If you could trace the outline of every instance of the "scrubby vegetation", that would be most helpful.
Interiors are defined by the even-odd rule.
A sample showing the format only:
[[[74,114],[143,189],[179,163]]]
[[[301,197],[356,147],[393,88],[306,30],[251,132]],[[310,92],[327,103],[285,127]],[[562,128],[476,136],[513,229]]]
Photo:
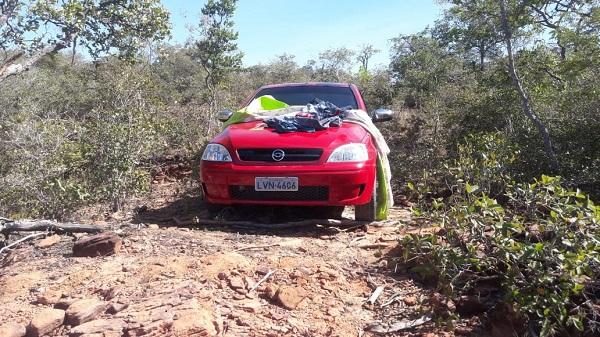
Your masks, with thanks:
[[[581,191],[563,188],[560,177],[543,176],[529,183],[517,183],[510,177],[508,166],[513,158],[500,138],[487,136],[471,136],[458,148],[458,157],[446,166],[452,174],[447,176],[445,182],[451,191],[448,197],[431,198],[429,185],[423,181],[409,185],[419,200],[414,209],[420,220],[437,228],[434,232],[424,235],[413,234],[405,237],[401,243],[404,255],[402,259],[408,269],[422,279],[433,283],[445,294],[459,302],[466,300],[471,307],[463,309],[472,314],[494,309],[506,304],[517,313],[515,325],[518,336],[534,331],[544,337],[558,333],[574,335],[598,331],[598,280],[600,273],[600,207]]]
[[[156,0],[122,2],[88,2],[40,3],[26,7],[19,1],[0,1],[0,139],[0,214],[6,216],[64,218],[85,204],[103,202],[114,211],[122,208],[130,196],[148,191],[152,170],[167,156],[176,154],[193,164],[207,141],[221,129],[214,116],[222,107],[236,108],[253,90],[266,83],[313,81],[352,81],[360,87],[370,109],[385,106],[396,111],[396,120],[381,127],[392,150],[391,159],[396,194],[404,194],[416,201],[415,212],[421,221],[444,228],[432,235],[407,237],[403,243],[406,262],[413,272],[429,280],[451,297],[482,295],[494,303],[508,303],[524,320],[522,334],[574,333],[578,331],[598,331],[599,224],[600,166],[600,6],[598,0],[450,0],[445,15],[425,31],[410,35],[391,36],[390,65],[374,67],[369,61],[374,54],[385,52],[366,45],[357,50],[342,48],[325,50],[302,66],[289,54],[280,55],[263,64],[242,67],[233,24],[234,0],[209,0],[202,12],[204,17],[186,46],[164,44],[168,14]],[[39,28],[53,24],[59,37],[49,39]],[[481,282],[493,283],[492,291],[481,295]],[[86,49],[84,58],[76,53]]]

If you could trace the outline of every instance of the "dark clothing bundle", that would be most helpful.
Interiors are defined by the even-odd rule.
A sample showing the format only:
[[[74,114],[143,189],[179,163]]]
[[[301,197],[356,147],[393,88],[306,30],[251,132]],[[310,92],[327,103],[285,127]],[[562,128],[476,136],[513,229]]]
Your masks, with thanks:
[[[300,112],[293,116],[280,116],[269,118],[264,121],[269,128],[273,128],[277,133],[300,132],[313,132],[326,129],[331,126],[336,127],[340,126],[345,115],[346,108],[341,109],[329,102],[326,102],[319,99],[314,99]]]

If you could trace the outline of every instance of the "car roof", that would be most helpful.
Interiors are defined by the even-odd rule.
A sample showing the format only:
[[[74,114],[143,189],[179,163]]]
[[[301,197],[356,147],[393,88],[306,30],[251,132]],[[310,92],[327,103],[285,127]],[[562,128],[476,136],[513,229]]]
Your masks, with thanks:
[[[320,86],[341,87],[350,87],[350,83],[328,82],[304,82],[302,83],[288,83],[270,84],[262,86],[260,89],[271,88],[285,87],[304,86]]]

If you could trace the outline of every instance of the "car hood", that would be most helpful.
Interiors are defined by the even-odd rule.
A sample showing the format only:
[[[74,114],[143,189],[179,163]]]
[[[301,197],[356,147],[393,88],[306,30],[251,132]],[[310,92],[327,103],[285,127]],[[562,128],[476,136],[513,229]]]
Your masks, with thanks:
[[[267,128],[265,123],[256,121],[230,125],[214,139],[213,142],[220,143],[232,149],[249,148],[335,148],[341,145],[349,143],[362,143],[367,136],[367,132],[364,128],[357,124],[345,122],[339,127],[330,127],[324,130],[310,133],[304,132],[276,133],[273,129]]]

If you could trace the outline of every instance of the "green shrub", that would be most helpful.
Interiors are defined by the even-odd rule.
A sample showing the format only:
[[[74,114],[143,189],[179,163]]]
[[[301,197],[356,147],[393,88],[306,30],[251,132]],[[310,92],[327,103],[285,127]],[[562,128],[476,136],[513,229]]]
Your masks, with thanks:
[[[559,177],[543,176],[532,183],[513,183],[510,177],[510,164],[515,156],[497,135],[470,136],[465,143],[460,145],[457,158],[448,168],[446,179],[452,193],[444,198],[426,198],[428,191],[423,183],[410,184],[414,193],[422,199],[414,209],[420,220],[442,228],[434,234],[419,235],[413,234],[402,238],[403,261],[416,275],[434,282],[441,291],[454,298],[464,295],[481,295],[481,287],[493,285],[493,300],[508,303],[543,337],[560,332],[599,331],[595,318],[598,313],[598,280],[600,276],[600,208],[581,191],[564,188]],[[490,197],[493,192],[498,198]]]

